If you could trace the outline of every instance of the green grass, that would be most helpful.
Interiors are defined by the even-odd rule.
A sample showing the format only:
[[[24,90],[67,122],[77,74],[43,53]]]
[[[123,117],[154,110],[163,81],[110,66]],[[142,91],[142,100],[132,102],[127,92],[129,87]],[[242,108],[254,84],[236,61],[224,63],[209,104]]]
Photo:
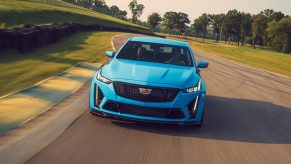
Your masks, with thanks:
[[[0,57],[0,66],[1,70],[0,75],[0,96],[32,85],[44,79],[54,75],[58,73],[67,69],[73,65],[78,62],[103,62],[106,60],[104,52],[112,49],[110,42],[112,37],[119,33],[115,32],[88,32],[84,33],[76,34],[55,44],[44,47],[36,50],[35,52],[26,54],[21,54],[16,51],[11,51],[1,52]]]
[[[0,0],[0,28],[10,28],[20,26],[24,24],[29,24],[38,25],[54,23],[69,23],[92,24],[97,24],[110,27],[117,27],[127,29],[147,31],[148,29],[141,26],[124,21],[110,16],[77,6],[64,2],[44,1],[45,3],[35,1],[13,0]]]
[[[277,52],[269,50],[258,48],[255,49],[248,46],[242,46],[223,44],[215,44],[210,42],[206,42],[204,43],[200,41],[197,41],[193,38],[189,37],[187,40],[178,38],[181,40],[186,41],[190,44],[193,49],[200,50],[207,53],[219,56],[238,62],[252,66],[278,73],[291,77],[291,55]],[[169,37],[172,38],[177,39],[177,37]]]

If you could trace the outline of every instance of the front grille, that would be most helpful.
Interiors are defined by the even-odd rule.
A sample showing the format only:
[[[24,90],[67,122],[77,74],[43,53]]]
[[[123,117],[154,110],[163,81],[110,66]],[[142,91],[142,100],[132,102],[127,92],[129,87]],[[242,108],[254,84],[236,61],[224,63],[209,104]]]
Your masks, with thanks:
[[[139,85],[126,83],[120,82],[114,82],[114,87],[116,92],[119,96],[131,99],[147,102],[169,102],[174,100],[174,99],[177,95],[179,91],[179,89],[171,88],[166,88],[147,86]],[[142,94],[140,91],[140,89],[151,89],[151,92],[148,94]]]
[[[181,111],[177,109],[172,109],[174,110],[171,110],[167,116],[167,118],[174,118],[172,119],[179,118],[184,118],[184,115],[182,111],[181,113]]]
[[[140,116],[154,117],[163,118],[170,118],[175,119],[184,118],[184,114],[178,109],[174,108],[159,108],[147,107],[139,106],[128,104],[111,101],[107,101],[104,105],[103,108],[110,111],[119,112],[125,114],[130,114]]]

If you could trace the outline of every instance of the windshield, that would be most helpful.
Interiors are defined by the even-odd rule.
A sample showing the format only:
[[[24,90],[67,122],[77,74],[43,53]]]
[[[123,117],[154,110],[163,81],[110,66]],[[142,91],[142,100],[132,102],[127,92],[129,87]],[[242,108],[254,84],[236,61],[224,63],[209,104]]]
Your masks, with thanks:
[[[186,47],[178,46],[163,44],[149,43],[143,42],[129,41],[121,50],[116,58],[119,59],[134,60],[152,62],[171,64],[175,65],[188,66],[193,66],[193,62],[188,48]]]

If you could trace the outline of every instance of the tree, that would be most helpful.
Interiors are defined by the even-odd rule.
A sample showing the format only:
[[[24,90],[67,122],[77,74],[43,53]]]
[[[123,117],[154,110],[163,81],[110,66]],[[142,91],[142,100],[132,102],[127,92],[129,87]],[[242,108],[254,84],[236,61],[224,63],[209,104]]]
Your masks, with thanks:
[[[148,16],[148,22],[151,26],[152,29],[154,29],[161,23],[162,19],[162,18],[159,13],[152,13],[152,14]]]
[[[114,17],[118,17],[120,10],[116,5],[114,5],[110,7],[111,15]]]
[[[281,19],[279,22],[273,21],[268,24],[267,33],[270,40],[268,46],[275,50],[287,53],[291,52],[291,18],[289,17],[288,17]]]
[[[267,29],[268,19],[265,15],[261,14],[260,14],[253,16],[252,21],[252,34],[253,46],[258,43],[259,45],[263,45],[263,41],[266,35],[266,31],[265,30]]]
[[[151,26],[147,21],[143,21],[137,20],[136,24],[137,24],[144,27],[151,28]]]
[[[94,4],[95,7],[100,8],[104,7],[106,4],[105,0],[92,0]]]
[[[265,16],[268,20],[268,22],[275,21],[279,21],[286,16],[282,13],[280,12],[275,12],[274,10],[270,9],[265,9],[265,10],[260,12],[260,14]]]
[[[270,41],[270,37],[268,37],[268,35],[266,31],[267,28],[269,23],[272,22],[278,22],[286,16],[283,13],[279,12],[275,12],[275,11],[271,9],[267,9],[263,11],[262,11],[258,14],[254,16],[253,15],[252,29],[252,33],[253,45],[257,44],[266,46],[268,45]]]
[[[194,30],[195,34],[196,32],[196,37],[199,37],[200,32],[201,34],[202,28],[202,24],[200,19],[195,19],[193,24],[191,26]]]
[[[80,6],[87,8],[92,8],[93,4],[93,0],[76,0],[75,3]]]
[[[107,5],[105,1],[106,0],[90,0],[93,2],[93,6],[92,9],[98,12],[105,13],[103,14],[108,14],[109,16],[110,12],[110,9]]]
[[[224,32],[226,36],[231,37],[231,36],[236,37],[236,40],[239,46],[240,39],[241,25],[242,20],[242,16],[240,12],[236,10],[230,10],[225,16],[223,27]]]
[[[179,33],[184,33],[187,26],[188,25],[185,25],[190,23],[190,21],[187,14],[180,12],[178,13],[177,13],[175,18],[174,21],[175,27],[181,32]]]
[[[208,31],[208,27],[210,23],[211,20],[210,20],[209,16],[205,13],[201,15],[201,16],[194,20],[194,24],[192,26],[198,35],[201,33],[203,34],[203,41],[204,43],[204,38],[205,38]]]
[[[285,15],[281,12],[276,12],[272,15],[271,20],[272,22],[272,20],[279,21],[285,17]]]
[[[244,45],[245,43],[245,41],[246,37],[251,35],[251,30],[252,18],[251,14],[242,12],[241,15],[241,24],[240,31],[241,45]]]
[[[219,39],[219,36],[221,40],[222,29],[225,17],[225,14],[211,14],[213,15],[209,15],[210,21],[210,23],[212,27],[214,35],[216,35],[216,41],[220,40]]]
[[[119,18],[123,20],[127,20],[127,11],[123,10],[122,9],[119,13]]]
[[[172,12],[173,11],[169,12],[166,12],[163,16],[163,23],[166,28],[169,29],[169,33],[171,34],[171,31],[176,27],[177,17],[178,14],[176,12]]]
[[[137,22],[138,18],[142,15],[144,8],[145,8],[143,4],[138,4],[137,0],[134,0],[130,2],[129,7],[132,13],[132,22],[135,23]]]
[[[114,5],[110,7],[110,10],[111,16],[121,19],[126,20],[127,18],[127,12],[125,11],[120,10],[116,5]]]

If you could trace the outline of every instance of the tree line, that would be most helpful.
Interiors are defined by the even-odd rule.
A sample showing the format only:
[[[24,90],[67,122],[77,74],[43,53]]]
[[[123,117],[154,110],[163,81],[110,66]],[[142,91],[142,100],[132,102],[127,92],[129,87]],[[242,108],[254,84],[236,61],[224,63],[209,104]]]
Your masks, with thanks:
[[[224,14],[210,14],[204,13],[194,20],[191,25],[187,13],[166,12],[162,17],[157,13],[151,14],[148,18],[148,22],[151,26],[153,28],[159,27],[158,30],[163,31],[163,29],[169,32],[184,33],[186,32],[189,35],[202,38],[210,38],[218,42],[222,40],[226,42],[237,42],[237,44],[242,46],[246,44],[250,44],[254,47],[257,45],[267,47],[277,51],[287,53],[291,52],[291,17],[280,12],[277,12],[271,9],[267,9],[257,14],[253,15],[249,13],[241,12],[237,10],[231,10]]]
[[[166,12],[161,16],[160,14],[155,12],[149,15],[146,22],[140,21],[139,18],[142,14],[145,7],[144,5],[137,2],[137,0],[132,0],[128,6],[132,14],[132,18],[127,18],[127,12],[118,8],[118,6],[114,5],[110,7],[106,4],[105,0],[64,0],[66,1],[95,11],[104,13],[123,20],[132,22],[143,26],[150,27],[153,31],[171,33],[175,34],[192,36],[202,38],[212,39],[217,42],[219,41],[230,42],[237,42],[237,44],[242,46],[246,44],[251,44],[254,48],[256,45],[270,48],[277,51],[287,53],[291,52],[291,17],[280,12],[275,11],[271,9],[267,9],[257,14],[252,15],[252,14],[235,10],[230,10],[226,13],[216,14],[212,14],[204,13],[200,16],[191,22],[187,14],[182,12],[176,12],[172,11]]]
[[[291,51],[291,18],[281,12],[277,12],[271,9],[267,9],[257,14],[253,15],[249,13],[242,12],[235,10],[231,10],[224,14],[203,14],[195,20],[192,26],[197,35],[202,34],[203,38],[208,34],[206,33],[213,32],[212,36],[216,38],[216,41],[224,39],[224,41],[228,40],[237,42],[238,45],[243,45],[247,43],[253,46],[257,45],[269,47],[275,50],[282,52],[287,52],[287,53]]]
[[[128,14],[127,11],[123,10],[121,10],[118,6],[114,5],[110,6],[110,7],[106,4],[105,0],[63,0],[66,2],[79,6],[93,10],[99,12],[124,20],[128,20],[127,15]]]
[[[92,10],[106,14],[120,19],[138,24],[145,26],[148,26],[148,24],[137,19],[142,15],[144,8],[145,8],[143,4],[140,4],[136,1],[138,0],[132,0],[129,4],[128,6],[131,11],[132,15],[132,17],[131,18],[127,18],[127,14],[128,14],[126,10],[121,10],[118,6],[114,5],[110,6],[110,7],[107,5],[105,0],[63,0],[66,2]]]

